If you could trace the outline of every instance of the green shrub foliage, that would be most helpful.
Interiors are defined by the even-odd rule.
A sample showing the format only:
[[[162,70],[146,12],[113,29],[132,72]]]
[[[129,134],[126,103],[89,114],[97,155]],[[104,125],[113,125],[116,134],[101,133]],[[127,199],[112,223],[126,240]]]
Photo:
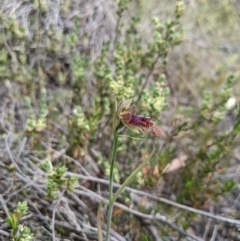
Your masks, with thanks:
[[[3,142],[10,133],[16,137],[16,143],[11,144],[14,149],[23,138],[27,137],[25,148],[30,152],[36,152],[36,157],[42,161],[36,164],[45,172],[46,200],[55,200],[60,192],[68,191],[66,195],[74,191],[77,186],[77,178],[68,175],[68,171],[75,172],[75,166],[68,160],[72,158],[86,167],[90,155],[99,172],[93,174],[108,178],[110,166],[109,162],[112,132],[111,128],[114,108],[114,96],[119,102],[131,98],[137,109],[139,115],[150,116],[168,133],[165,140],[150,139],[141,141],[135,139],[121,138],[117,153],[118,158],[114,171],[114,182],[122,183],[148,153],[152,142],[156,142],[158,149],[147,168],[137,175],[133,187],[140,188],[144,186],[155,187],[162,184],[169,188],[175,201],[200,208],[209,202],[215,202],[236,187],[235,180],[220,176],[233,162],[233,150],[238,144],[240,126],[239,95],[239,71],[235,54],[228,54],[224,60],[232,68],[226,68],[225,64],[218,62],[209,67],[215,70],[213,74],[202,68],[196,59],[203,55],[202,50],[192,50],[198,57],[194,57],[186,50],[188,31],[185,15],[188,11],[189,6],[184,6],[184,1],[176,0],[174,4],[170,4],[172,10],[151,15],[151,22],[145,27],[144,22],[147,6],[146,1],[119,0],[111,3],[107,2],[109,8],[107,13],[102,10],[102,6],[93,1],[96,7],[90,11],[87,4],[68,1],[60,1],[59,6],[52,6],[50,1],[33,1],[29,15],[20,17],[18,10],[11,11],[3,6],[0,15],[0,86],[3,90],[2,99],[1,138]],[[164,171],[166,167],[180,152],[187,156],[184,166],[174,173]],[[231,15],[232,8],[221,4],[217,9],[224,9],[213,14],[220,21],[226,17],[229,23],[235,23]],[[10,213],[9,223],[17,240],[31,240],[32,234],[25,225],[22,232],[30,238],[22,239],[16,236],[20,224],[13,224],[11,220],[14,213]],[[52,149],[67,156],[67,158],[60,155],[56,162],[51,163]],[[175,212],[160,205],[156,210],[160,210],[171,217]],[[198,1],[199,7],[210,16],[206,1]],[[188,220],[183,217],[175,220],[181,226],[188,227]],[[139,137],[139,135],[123,128],[122,132],[132,137]],[[16,167],[6,166],[7,174],[16,171]],[[202,59],[212,63],[217,60],[204,55]],[[228,30],[223,27],[223,36],[230,36]],[[214,17],[210,17],[210,23],[216,24]],[[79,8],[79,14],[74,13],[73,8]],[[59,16],[53,14],[53,8],[58,12]],[[204,24],[204,19],[199,18],[200,23]],[[141,2],[137,9],[133,6]],[[213,36],[211,27],[208,33]],[[193,32],[198,31],[197,26]]]

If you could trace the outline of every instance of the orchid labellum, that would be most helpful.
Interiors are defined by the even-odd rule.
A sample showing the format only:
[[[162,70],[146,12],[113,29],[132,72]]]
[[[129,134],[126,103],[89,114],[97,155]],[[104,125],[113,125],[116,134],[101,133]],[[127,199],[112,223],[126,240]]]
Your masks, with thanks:
[[[143,133],[151,132],[155,137],[161,136],[166,139],[166,134],[155,122],[154,123],[150,117],[149,117],[142,116],[134,114],[136,113],[136,106],[129,106],[131,102],[131,100],[127,100],[121,104],[118,110],[118,115],[124,125],[135,131],[140,131]]]

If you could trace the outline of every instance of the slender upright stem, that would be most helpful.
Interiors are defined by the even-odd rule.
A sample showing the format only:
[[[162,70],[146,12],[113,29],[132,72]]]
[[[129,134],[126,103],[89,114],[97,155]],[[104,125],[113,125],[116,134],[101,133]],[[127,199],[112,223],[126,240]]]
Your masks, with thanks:
[[[155,151],[155,146],[153,146],[153,149],[149,156],[137,167],[125,181],[121,186],[116,193],[112,198],[111,201],[113,205],[114,203],[115,202],[117,198],[126,186],[133,181],[139,171],[148,163],[149,163],[149,161],[152,157]]]
[[[133,180],[137,174],[149,161],[152,157],[155,151],[155,146],[153,146],[153,149],[149,156],[139,165],[125,181],[122,185],[118,190],[114,196],[113,195],[113,174],[114,166],[116,155],[118,141],[117,128],[117,120],[118,114],[116,97],[115,100],[115,109],[113,123],[113,142],[111,160],[110,172],[109,189],[109,199],[108,197],[109,203],[107,219],[107,229],[106,234],[105,241],[109,241],[111,225],[113,207],[114,203],[119,195],[122,191],[129,183],[133,181]],[[129,104],[130,104],[131,100],[128,100],[121,104],[123,104],[122,108]]]
[[[113,207],[112,196],[113,198],[113,174],[114,166],[116,155],[117,146],[118,138],[116,127],[117,119],[117,102],[115,98],[115,110],[113,122],[113,132],[114,136],[113,139],[113,143],[111,159],[110,175],[109,192],[109,203],[107,221],[107,228],[106,237],[105,241],[108,241],[110,233],[111,223]]]

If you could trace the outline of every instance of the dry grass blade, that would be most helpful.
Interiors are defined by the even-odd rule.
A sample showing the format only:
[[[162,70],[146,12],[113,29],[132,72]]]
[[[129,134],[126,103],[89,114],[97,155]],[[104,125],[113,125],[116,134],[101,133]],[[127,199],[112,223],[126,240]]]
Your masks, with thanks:
[[[102,205],[100,202],[98,206],[97,217],[97,226],[98,232],[97,230],[98,235],[98,239],[99,241],[103,241],[102,229],[101,218]]]

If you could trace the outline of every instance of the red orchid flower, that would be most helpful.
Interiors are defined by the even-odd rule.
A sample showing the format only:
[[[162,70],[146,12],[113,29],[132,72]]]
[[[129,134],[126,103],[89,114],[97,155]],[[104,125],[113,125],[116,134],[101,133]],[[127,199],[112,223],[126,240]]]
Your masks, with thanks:
[[[143,133],[151,132],[155,137],[161,136],[166,139],[166,135],[164,131],[154,122],[152,120],[150,117],[146,117],[134,114],[136,113],[136,106],[130,106],[130,107],[122,109],[119,114],[119,117],[126,126],[133,130],[138,131],[136,132],[140,131]]]

